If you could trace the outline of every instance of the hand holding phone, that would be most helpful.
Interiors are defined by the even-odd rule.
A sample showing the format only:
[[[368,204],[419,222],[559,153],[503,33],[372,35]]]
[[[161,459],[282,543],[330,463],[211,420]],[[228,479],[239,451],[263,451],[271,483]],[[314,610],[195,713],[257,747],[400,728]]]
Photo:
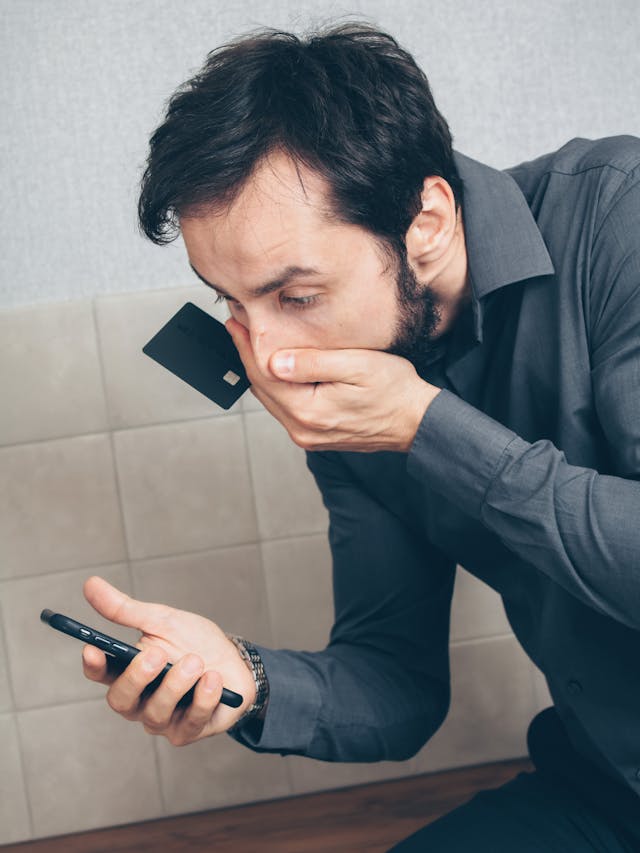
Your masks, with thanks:
[[[85,582],[84,593],[90,604],[104,617],[115,623],[138,629],[142,635],[138,644],[139,649],[121,675],[110,670],[104,649],[87,644],[83,651],[83,665],[86,678],[108,685],[107,700],[111,708],[129,720],[140,721],[148,732],[165,736],[172,744],[181,745],[226,731],[235,724],[255,698],[255,684],[251,673],[233,644],[218,625],[202,616],[160,604],[142,602],[130,597],[99,577],[92,577]],[[236,708],[221,703],[223,684],[233,686],[233,692],[241,695],[242,703]],[[192,700],[186,707],[179,702],[193,687]],[[106,641],[114,640],[104,634]]]
[[[120,674],[133,659],[140,653],[139,649],[123,641],[112,637],[105,633],[78,622],[63,614],[57,613],[45,608],[41,613],[41,620],[55,629],[85,643],[103,650],[108,657],[107,666],[110,671]],[[240,694],[223,687],[220,702],[234,708],[238,707],[242,704],[243,698]],[[145,698],[153,693],[161,683],[165,675],[170,671],[172,664],[167,663],[159,675],[146,686],[142,694]],[[176,707],[187,707],[193,699],[195,685],[185,693],[178,702]]]

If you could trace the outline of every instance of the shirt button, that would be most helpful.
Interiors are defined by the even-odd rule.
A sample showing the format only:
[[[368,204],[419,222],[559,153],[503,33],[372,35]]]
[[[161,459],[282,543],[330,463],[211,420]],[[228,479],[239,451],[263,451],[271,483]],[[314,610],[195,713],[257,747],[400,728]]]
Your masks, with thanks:
[[[567,689],[570,694],[575,696],[580,694],[582,691],[582,686],[579,681],[574,680],[570,680],[567,684]]]

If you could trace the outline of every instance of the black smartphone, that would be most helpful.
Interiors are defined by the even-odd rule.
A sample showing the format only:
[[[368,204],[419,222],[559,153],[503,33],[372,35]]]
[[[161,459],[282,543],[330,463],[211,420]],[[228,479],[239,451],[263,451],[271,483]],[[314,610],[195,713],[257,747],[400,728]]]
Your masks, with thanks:
[[[141,650],[123,641],[113,638],[102,632],[80,623],[65,615],[44,608],[40,615],[41,620],[57,630],[88,644],[93,645],[106,653],[110,671],[121,672]],[[223,687],[221,699],[221,703],[234,708],[239,707],[243,701],[242,695]],[[172,665],[168,663],[163,670],[145,689],[142,694],[143,698],[150,695],[160,684]],[[189,705],[193,698],[194,686],[177,702],[177,707],[183,708]]]

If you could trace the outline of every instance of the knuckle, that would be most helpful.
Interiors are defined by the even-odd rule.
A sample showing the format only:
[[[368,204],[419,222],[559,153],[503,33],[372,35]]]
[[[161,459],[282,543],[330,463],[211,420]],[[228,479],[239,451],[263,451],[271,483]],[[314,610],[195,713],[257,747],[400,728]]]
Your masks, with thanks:
[[[182,726],[186,733],[187,733],[191,736],[195,736],[202,730],[204,723],[202,719],[198,717],[193,716],[191,717],[185,717],[182,722]]]
[[[303,431],[297,430],[290,434],[292,439],[295,444],[305,450],[312,449],[312,441],[309,433]]]
[[[166,699],[175,705],[179,702],[191,686],[191,679],[187,678],[178,671],[174,672],[177,668],[175,666],[168,675],[164,678],[161,688]]]
[[[187,745],[190,741],[180,734],[176,732],[171,732],[166,735],[167,739],[171,745],[175,747],[179,747]]]
[[[302,446],[303,439],[302,436],[302,432],[296,428],[291,428],[288,430],[289,436],[294,443],[299,446]]]
[[[102,681],[101,674],[88,666],[84,663],[83,668],[84,677],[93,682],[98,682]]]
[[[303,412],[297,416],[297,421],[300,426],[305,430],[309,430],[313,428],[317,423],[317,419],[311,415],[305,412]]]
[[[323,415],[319,416],[315,419],[315,427],[318,432],[329,432],[335,429],[337,424],[336,418],[328,414]]]
[[[108,691],[106,698],[107,703],[112,710],[117,713],[124,713],[125,707],[121,700],[114,696]]]
[[[136,719],[136,714],[135,709],[131,708],[124,699],[111,696],[108,693],[106,699],[109,706],[112,710],[128,720],[132,720]]]
[[[154,713],[148,709],[146,709],[142,717],[142,721],[145,728],[157,733],[162,730],[165,726],[163,719],[159,715]]]

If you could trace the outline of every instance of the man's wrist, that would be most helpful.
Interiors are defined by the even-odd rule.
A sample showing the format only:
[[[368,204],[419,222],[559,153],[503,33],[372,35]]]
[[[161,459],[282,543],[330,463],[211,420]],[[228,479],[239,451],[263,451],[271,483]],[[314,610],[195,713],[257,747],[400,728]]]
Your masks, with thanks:
[[[421,423],[430,405],[442,389],[433,385],[419,378],[419,383],[412,395],[411,404],[408,408],[407,421],[406,419],[407,429],[406,436],[401,451],[408,452],[412,445]]]
[[[269,685],[260,655],[253,644],[241,637],[235,635],[227,634],[228,639],[234,644],[243,660],[252,674],[256,690],[254,701],[234,725],[233,728],[253,719],[263,720],[266,713],[269,694]]]

